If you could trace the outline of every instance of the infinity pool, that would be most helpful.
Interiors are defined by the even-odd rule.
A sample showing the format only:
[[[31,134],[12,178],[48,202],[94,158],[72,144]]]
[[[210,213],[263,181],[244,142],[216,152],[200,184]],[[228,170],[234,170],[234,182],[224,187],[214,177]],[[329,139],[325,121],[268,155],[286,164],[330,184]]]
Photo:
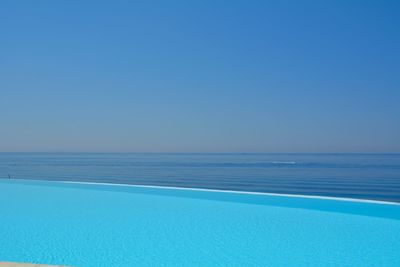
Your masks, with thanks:
[[[0,180],[0,261],[43,263],[85,267],[136,266],[368,266],[400,266],[400,205],[380,202],[369,202],[276,195],[149,187],[59,182]]]

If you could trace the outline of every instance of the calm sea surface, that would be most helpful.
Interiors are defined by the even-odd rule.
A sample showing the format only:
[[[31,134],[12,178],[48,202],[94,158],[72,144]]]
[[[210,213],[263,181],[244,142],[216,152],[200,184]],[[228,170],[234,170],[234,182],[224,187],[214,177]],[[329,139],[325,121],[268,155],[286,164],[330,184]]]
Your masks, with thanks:
[[[171,154],[101,153],[0,153],[0,178],[23,179],[57,180],[103,182],[146,185],[153,185],[248,191],[344,197],[383,200],[400,202],[400,154]]]

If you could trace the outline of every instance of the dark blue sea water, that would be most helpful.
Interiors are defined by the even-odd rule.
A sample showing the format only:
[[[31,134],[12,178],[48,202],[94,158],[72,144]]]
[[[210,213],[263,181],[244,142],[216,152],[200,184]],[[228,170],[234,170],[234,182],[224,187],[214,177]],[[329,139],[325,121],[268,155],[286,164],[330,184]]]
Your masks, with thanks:
[[[23,179],[58,180],[102,182],[201,188],[280,193],[343,197],[392,201],[400,202],[400,154],[162,154],[112,153],[0,153],[0,178]]]

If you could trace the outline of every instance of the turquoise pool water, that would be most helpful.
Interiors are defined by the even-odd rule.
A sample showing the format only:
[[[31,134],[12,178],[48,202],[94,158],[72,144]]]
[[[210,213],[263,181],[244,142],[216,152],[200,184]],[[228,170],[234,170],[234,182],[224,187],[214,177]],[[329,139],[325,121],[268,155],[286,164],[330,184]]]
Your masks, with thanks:
[[[69,265],[78,266],[234,266],[400,266],[400,205],[374,202],[364,202],[269,195],[127,186],[34,181],[18,181],[0,180],[0,261],[11,261]]]

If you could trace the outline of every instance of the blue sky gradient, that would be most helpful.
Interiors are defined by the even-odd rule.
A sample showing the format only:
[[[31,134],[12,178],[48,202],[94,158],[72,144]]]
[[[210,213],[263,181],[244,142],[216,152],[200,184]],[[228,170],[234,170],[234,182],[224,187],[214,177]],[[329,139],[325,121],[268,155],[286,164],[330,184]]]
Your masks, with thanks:
[[[187,152],[400,152],[400,1],[217,1],[40,1],[4,0],[0,5],[0,151]]]

